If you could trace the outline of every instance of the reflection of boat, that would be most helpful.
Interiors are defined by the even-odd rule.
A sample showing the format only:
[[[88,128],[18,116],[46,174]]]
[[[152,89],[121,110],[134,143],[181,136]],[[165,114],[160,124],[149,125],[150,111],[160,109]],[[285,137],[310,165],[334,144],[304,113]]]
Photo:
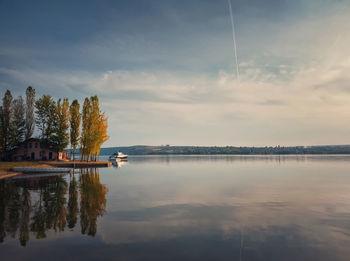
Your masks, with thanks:
[[[118,168],[120,168],[128,164],[128,161],[126,160],[116,160],[116,161],[112,163],[113,167]]]
[[[112,161],[116,160],[115,161],[127,160],[128,156],[128,155],[123,154],[123,153],[118,151],[118,152],[113,153],[109,158],[109,160],[114,160]]]

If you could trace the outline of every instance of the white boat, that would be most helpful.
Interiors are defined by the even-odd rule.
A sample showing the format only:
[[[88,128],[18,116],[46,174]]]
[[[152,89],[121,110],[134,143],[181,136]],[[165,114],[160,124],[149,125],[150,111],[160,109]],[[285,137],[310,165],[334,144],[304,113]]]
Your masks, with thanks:
[[[117,151],[119,152],[117,152],[113,154],[108,158],[111,160],[116,160],[114,161],[121,160],[127,160],[128,156],[129,155],[122,154],[124,153]]]

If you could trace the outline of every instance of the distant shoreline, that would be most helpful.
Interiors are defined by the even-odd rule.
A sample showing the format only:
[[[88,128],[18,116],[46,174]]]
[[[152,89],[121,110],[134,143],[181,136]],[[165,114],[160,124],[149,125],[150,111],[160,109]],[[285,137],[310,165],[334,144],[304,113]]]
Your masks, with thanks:
[[[293,146],[259,147],[246,147],[224,146],[221,147],[217,146],[168,146],[170,145],[162,146],[153,146],[138,145],[134,146],[113,147],[105,148],[101,148],[100,155],[110,155],[117,151],[120,151],[129,155],[333,155],[350,154],[350,145],[332,145],[310,146]]]

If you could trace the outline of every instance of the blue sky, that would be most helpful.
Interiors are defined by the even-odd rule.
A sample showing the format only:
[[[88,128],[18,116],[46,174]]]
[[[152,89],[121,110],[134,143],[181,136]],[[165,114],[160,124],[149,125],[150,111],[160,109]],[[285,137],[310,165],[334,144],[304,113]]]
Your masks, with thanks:
[[[350,1],[311,0],[307,1],[280,1],[274,0],[232,1],[236,31],[241,84],[236,79],[231,28],[227,0],[210,1],[206,0],[176,1],[5,1],[1,0],[0,8],[0,95],[8,88],[16,95],[23,95],[26,87],[31,84],[39,95],[50,94],[56,98],[62,97],[77,98],[82,101],[84,97],[97,94],[100,98],[102,108],[109,118],[109,134],[111,138],[104,146],[143,144],[200,145],[277,145],[350,144],[349,104],[350,100],[350,51],[349,22]]]

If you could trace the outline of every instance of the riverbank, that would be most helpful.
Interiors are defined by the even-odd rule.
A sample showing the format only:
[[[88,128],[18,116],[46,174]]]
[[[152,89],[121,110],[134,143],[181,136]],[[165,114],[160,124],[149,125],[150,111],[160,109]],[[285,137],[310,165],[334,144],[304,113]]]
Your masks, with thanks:
[[[50,165],[55,167],[70,168],[95,168],[108,167],[112,166],[112,163],[108,161],[96,161],[92,162],[80,161],[54,161],[56,162],[51,162]]]
[[[7,178],[23,174],[22,172],[18,172],[12,171],[13,168],[24,167],[49,168],[55,167],[62,168],[94,168],[109,167],[113,164],[107,161],[85,162],[78,161],[72,162],[74,161],[21,161],[19,162],[0,162],[0,179]]]
[[[0,162],[0,179],[12,177],[15,176],[23,174],[21,172],[17,172],[11,171],[12,168],[19,167],[51,167],[51,166],[45,163],[37,162],[31,162],[25,161],[21,162]]]

